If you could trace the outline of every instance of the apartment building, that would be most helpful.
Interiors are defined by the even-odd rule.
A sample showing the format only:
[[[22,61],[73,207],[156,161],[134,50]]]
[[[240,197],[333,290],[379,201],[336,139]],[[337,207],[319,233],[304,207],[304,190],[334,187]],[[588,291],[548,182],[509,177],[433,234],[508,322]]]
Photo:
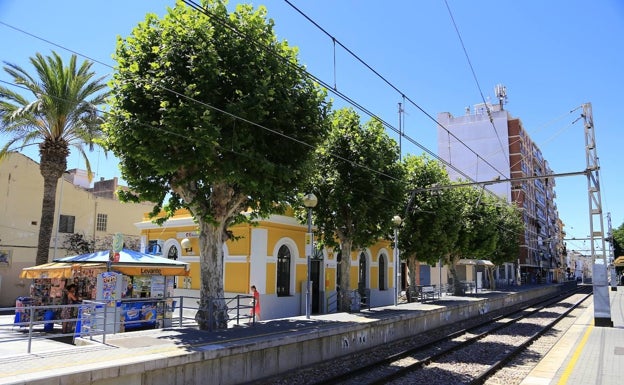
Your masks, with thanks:
[[[518,234],[521,245],[520,253],[516,262],[499,268],[499,277],[509,278],[510,276],[522,283],[550,282],[563,279],[565,267],[563,239],[565,235],[555,201],[555,178],[547,176],[553,174],[539,147],[532,141],[519,118],[514,117],[499,104],[481,103],[471,108],[467,107],[464,116],[454,116],[449,112],[438,113],[438,155],[451,165],[446,167],[452,180],[471,180],[484,183],[484,188],[510,202],[515,202],[522,211],[525,227],[524,234]]]

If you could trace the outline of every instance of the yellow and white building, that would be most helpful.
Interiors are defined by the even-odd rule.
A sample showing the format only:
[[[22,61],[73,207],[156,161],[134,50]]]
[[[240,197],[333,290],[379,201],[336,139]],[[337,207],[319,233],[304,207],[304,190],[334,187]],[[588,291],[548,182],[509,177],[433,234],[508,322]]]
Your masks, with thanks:
[[[274,215],[253,224],[242,224],[231,227],[235,240],[228,240],[224,246],[224,289],[226,297],[250,293],[250,285],[255,285],[261,296],[261,319],[271,319],[296,316],[305,314],[305,285],[307,281],[307,260],[305,250],[307,226],[299,223],[292,215]],[[180,210],[161,226],[154,223],[146,216],[136,225],[141,231],[142,252],[162,252],[163,257],[176,258],[191,265],[190,277],[178,277],[176,295],[199,297],[200,280],[198,228],[188,210]],[[382,241],[364,250],[351,253],[350,289],[370,289],[370,306],[393,304],[396,272],[394,257],[390,242]],[[313,259],[311,263],[312,299],[311,304],[312,314],[321,314],[336,311],[337,265],[338,251],[325,249],[322,259]]]

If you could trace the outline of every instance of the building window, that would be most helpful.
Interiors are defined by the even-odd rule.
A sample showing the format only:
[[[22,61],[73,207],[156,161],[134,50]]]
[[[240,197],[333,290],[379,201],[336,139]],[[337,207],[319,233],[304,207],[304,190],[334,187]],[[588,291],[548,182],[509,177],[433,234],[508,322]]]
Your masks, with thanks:
[[[379,290],[387,290],[386,278],[387,274],[387,269],[386,258],[385,254],[381,254],[379,258]]]
[[[64,215],[60,215],[59,222],[59,227],[58,231],[61,233],[74,233],[75,216]]]
[[[169,259],[177,260],[178,256],[178,250],[176,246],[172,245],[169,249],[167,256],[168,260]]]
[[[282,245],[278,251],[277,262],[277,295],[278,297],[290,295],[290,286],[291,264],[291,254],[290,250],[286,245]]]
[[[99,231],[107,231],[107,214],[102,214],[98,213],[97,215],[96,226],[96,230]]]

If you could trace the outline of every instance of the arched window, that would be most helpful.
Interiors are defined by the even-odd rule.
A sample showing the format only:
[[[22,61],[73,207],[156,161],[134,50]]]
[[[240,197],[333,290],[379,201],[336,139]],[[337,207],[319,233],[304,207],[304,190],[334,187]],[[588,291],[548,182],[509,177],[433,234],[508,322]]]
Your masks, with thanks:
[[[167,255],[167,258],[170,259],[177,260],[178,256],[178,250],[176,246],[175,245],[171,245],[169,248]]]
[[[382,253],[379,257],[379,290],[387,290],[387,282],[386,284],[387,270],[386,255]]]
[[[291,252],[288,246],[282,245],[279,249],[277,257],[277,295],[278,297],[290,295],[290,284],[291,262]]]

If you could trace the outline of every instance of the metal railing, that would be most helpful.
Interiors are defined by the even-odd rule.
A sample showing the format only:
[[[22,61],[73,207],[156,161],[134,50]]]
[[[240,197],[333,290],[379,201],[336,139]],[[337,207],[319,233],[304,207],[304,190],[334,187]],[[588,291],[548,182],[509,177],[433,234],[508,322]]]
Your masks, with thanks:
[[[37,306],[28,304],[12,307],[0,308],[0,343],[21,341],[26,343],[26,352],[31,354],[33,342],[52,339],[70,343],[77,338],[87,339],[105,344],[107,335],[114,334],[133,328],[196,327],[195,315],[199,308],[199,297],[178,296],[166,298],[148,298],[126,299],[114,301],[84,301],[80,304],[68,305],[53,305]],[[256,321],[250,302],[253,298],[249,295],[238,295],[217,299],[208,299],[208,302],[216,300],[224,300],[227,306],[228,327],[244,323],[253,325]],[[134,303],[149,303],[147,307],[142,309],[122,308],[122,304],[130,305]],[[71,313],[78,315],[63,319],[62,315],[64,308],[73,309]],[[128,317],[128,311],[145,312],[141,317]],[[57,325],[72,325],[69,332],[59,331]]]

